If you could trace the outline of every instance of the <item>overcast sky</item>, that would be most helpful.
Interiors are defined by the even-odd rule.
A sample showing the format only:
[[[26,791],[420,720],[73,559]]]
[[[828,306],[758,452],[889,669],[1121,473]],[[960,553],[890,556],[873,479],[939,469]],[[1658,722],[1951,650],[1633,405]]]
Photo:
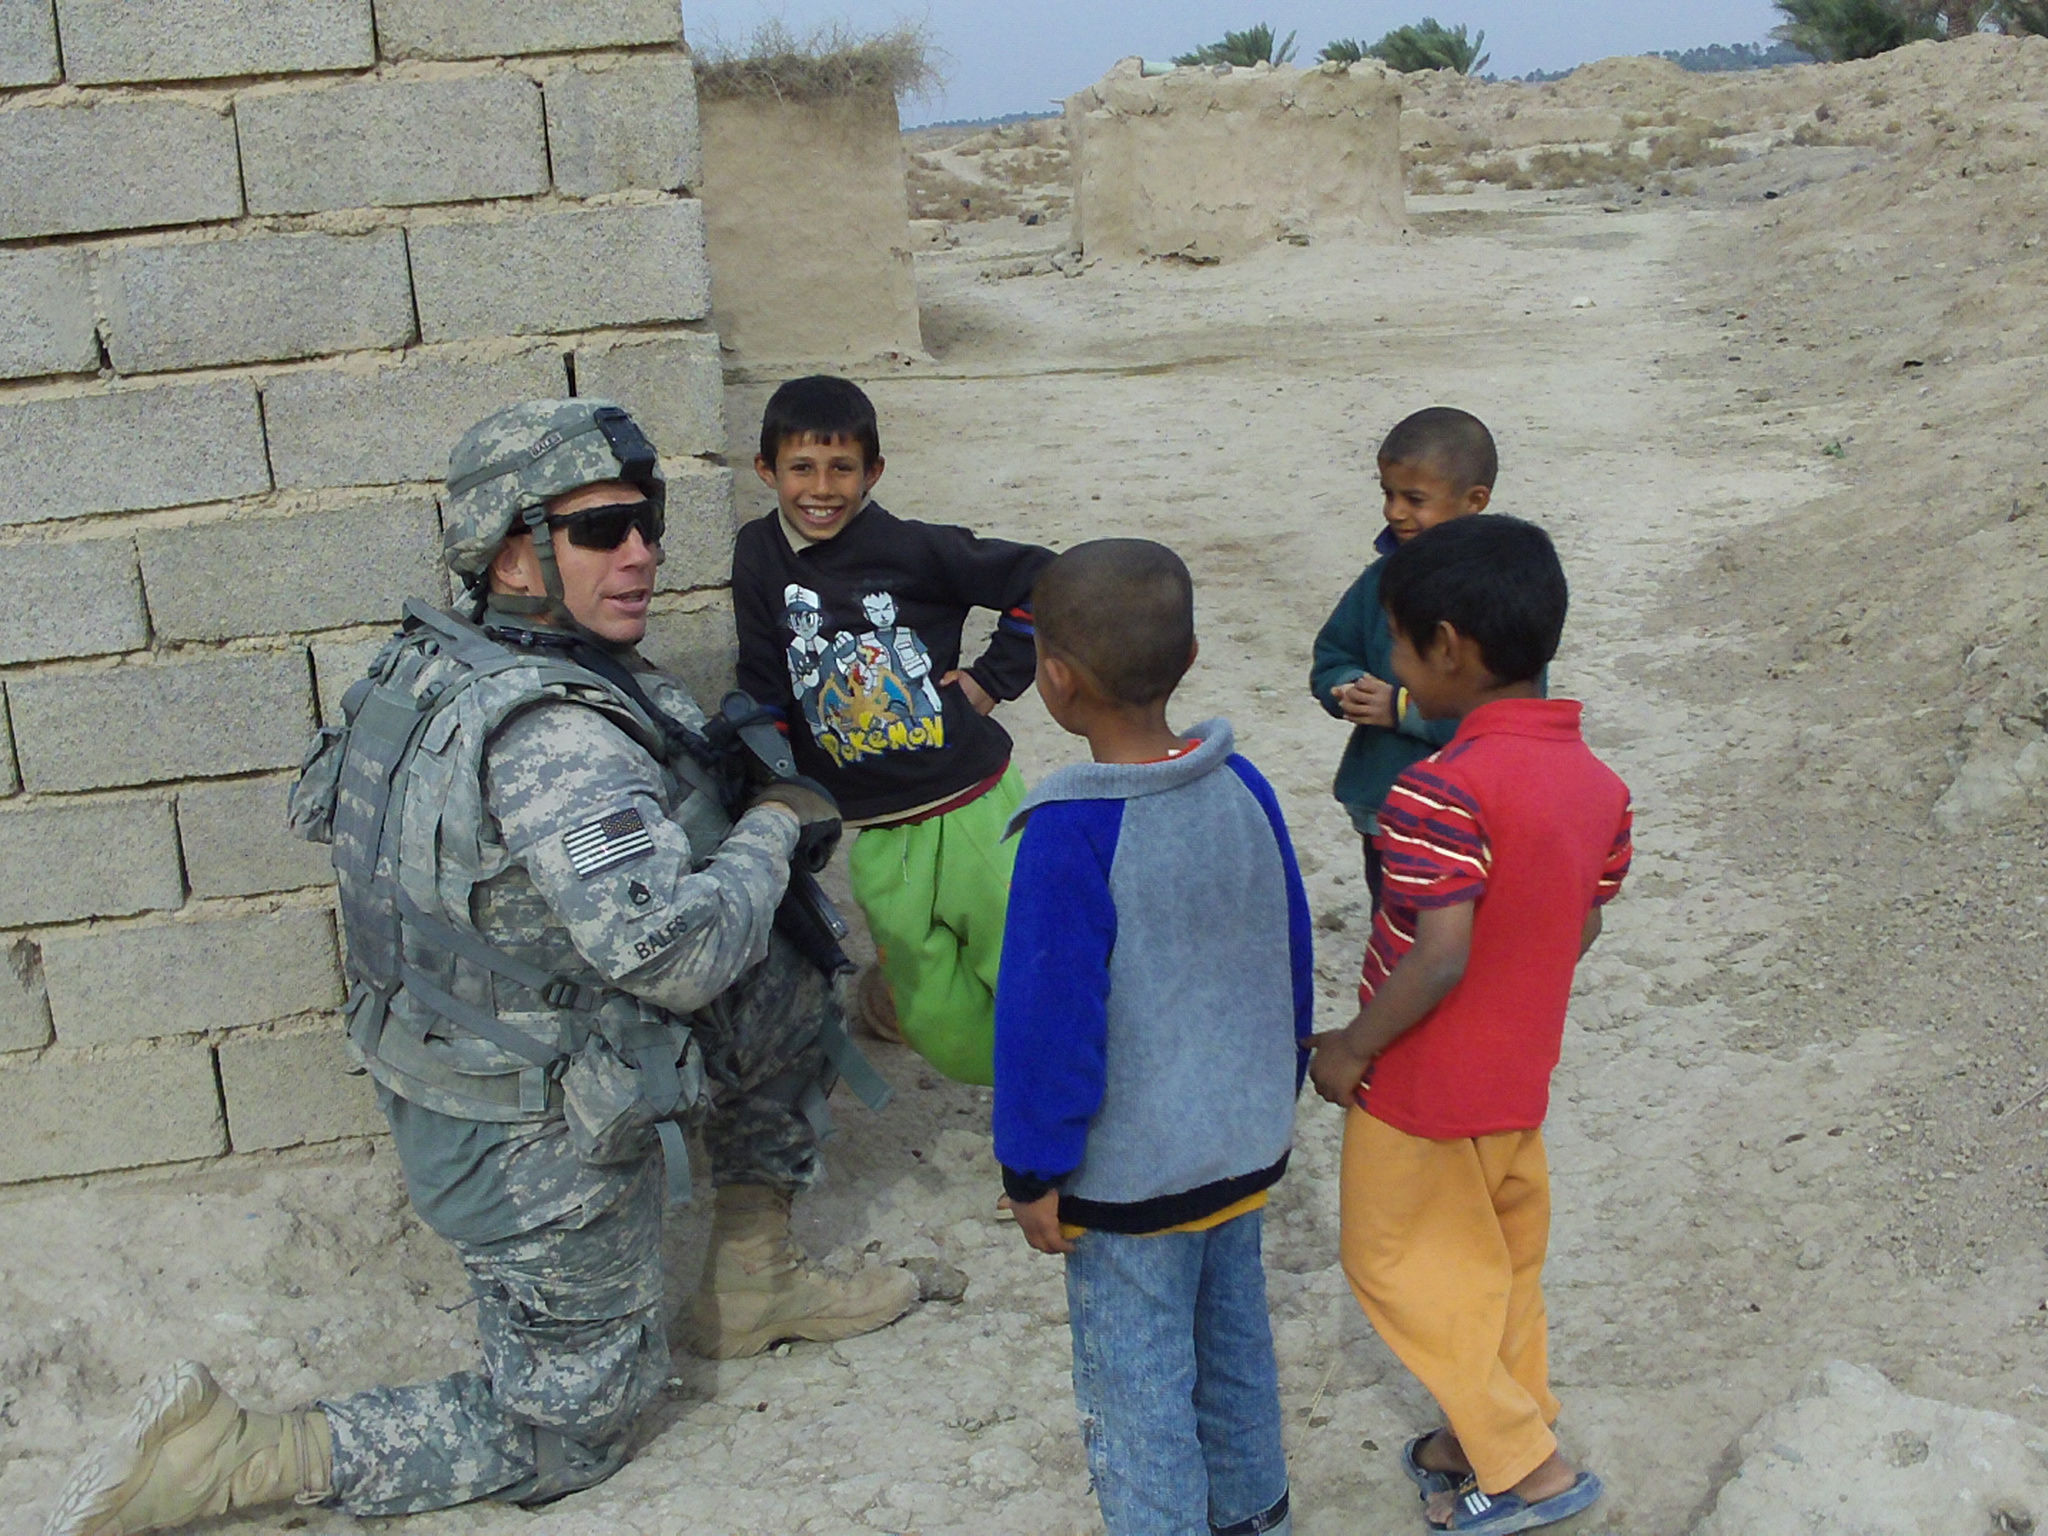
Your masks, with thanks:
[[[903,103],[906,124],[1051,109],[1053,101],[1096,79],[1119,58],[1135,54],[1161,60],[1260,21],[1269,21],[1281,35],[1297,30],[1300,63],[1335,36],[1373,41],[1390,29],[1432,13],[1445,23],[1485,31],[1491,72],[1504,76],[1567,68],[1602,57],[1724,43],[1764,41],[1780,17],[1768,0],[1381,0],[1043,0],[997,4],[982,0],[942,0],[905,4],[892,0],[683,0],[686,31],[694,44],[745,39],[764,18],[780,18],[797,32],[836,21],[876,30],[904,18],[928,20],[949,81],[942,95]]]

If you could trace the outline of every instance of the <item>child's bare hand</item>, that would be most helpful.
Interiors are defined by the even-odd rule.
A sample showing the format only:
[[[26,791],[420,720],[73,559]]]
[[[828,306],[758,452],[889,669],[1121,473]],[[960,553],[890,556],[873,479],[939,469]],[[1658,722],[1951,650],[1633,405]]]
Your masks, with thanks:
[[[1336,688],[1333,695],[1345,719],[1352,724],[1392,729],[1397,723],[1394,712],[1395,690],[1390,684],[1368,674]]]
[[[1030,1246],[1040,1252],[1051,1254],[1067,1254],[1075,1251],[1075,1245],[1062,1234],[1058,1214],[1059,1192],[1054,1190],[1037,1200],[1026,1203],[1013,1202],[1006,1194],[998,1200],[998,1208],[1011,1211]]]
[[[987,693],[968,671],[955,669],[941,676],[940,685],[957,685],[968,702],[980,714],[989,715],[996,706],[996,700]]]
[[[1335,1030],[1315,1034],[1310,1038],[1311,1057],[1309,1075],[1319,1095],[1327,1102],[1347,1108],[1354,1100],[1354,1094],[1371,1063],[1371,1056],[1358,1051],[1349,1044],[1347,1030]]]

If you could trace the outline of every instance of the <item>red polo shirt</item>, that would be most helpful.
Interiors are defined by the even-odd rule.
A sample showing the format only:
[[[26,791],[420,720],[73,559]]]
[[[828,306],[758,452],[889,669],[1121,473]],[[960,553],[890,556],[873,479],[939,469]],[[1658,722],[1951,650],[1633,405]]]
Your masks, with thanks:
[[[1579,702],[1519,698],[1488,703],[1465,718],[1450,745],[1402,774],[1379,813],[1386,884],[1360,981],[1361,1002],[1368,1001],[1413,943],[1417,911],[1476,901],[1470,956],[1462,979],[1435,1009],[1378,1057],[1356,1101],[1377,1118],[1413,1136],[1449,1140],[1538,1127],[1545,1118],[1583,927],[1591,909],[1615,896],[1630,864],[1632,815],[1627,786],[1582,742]]]

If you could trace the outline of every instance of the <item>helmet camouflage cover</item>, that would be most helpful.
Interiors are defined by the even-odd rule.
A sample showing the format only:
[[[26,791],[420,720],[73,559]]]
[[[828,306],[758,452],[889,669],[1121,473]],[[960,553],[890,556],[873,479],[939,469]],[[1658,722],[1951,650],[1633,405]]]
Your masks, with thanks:
[[[444,507],[444,558],[451,571],[466,582],[482,574],[509,533],[526,523],[528,510],[584,485],[615,480],[630,483],[658,505],[665,501],[665,487],[653,446],[625,410],[609,400],[587,399],[533,400],[498,411],[467,431],[451,452]]]

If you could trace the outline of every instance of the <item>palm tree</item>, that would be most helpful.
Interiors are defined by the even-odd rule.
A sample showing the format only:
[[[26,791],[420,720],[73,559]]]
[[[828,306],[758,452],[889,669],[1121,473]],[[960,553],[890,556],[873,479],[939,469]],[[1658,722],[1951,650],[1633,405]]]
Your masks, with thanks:
[[[1445,70],[1468,75],[1488,64],[1490,56],[1483,53],[1485,32],[1471,38],[1464,23],[1447,29],[1433,17],[1425,17],[1421,23],[1393,29],[1364,52],[1380,59],[1393,69],[1405,73],[1429,70]]]
[[[1295,33],[1291,32],[1276,45],[1273,27],[1263,22],[1243,31],[1226,31],[1220,42],[1204,45],[1190,53],[1174,57],[1173,63],[1184,66],[1225,65],[1247,69],[1262,62],[1277,66],[1290,62],[1295,56]]]
[[[1347,64],[1357,63],[1367,56],[1369,51],[1361,41],[1354,39],[1334,39],[1323,47],[1318,56],[1319,60],[1326,62],[1337,62]]]
[[[1932,19],[1931,8],[1901,4],[1898,0],[1773,0],[1776,8],[1788,18],[1772,35],[1820,59],[1830,61],[1870,58],[1917,41],[1941,36]]]

